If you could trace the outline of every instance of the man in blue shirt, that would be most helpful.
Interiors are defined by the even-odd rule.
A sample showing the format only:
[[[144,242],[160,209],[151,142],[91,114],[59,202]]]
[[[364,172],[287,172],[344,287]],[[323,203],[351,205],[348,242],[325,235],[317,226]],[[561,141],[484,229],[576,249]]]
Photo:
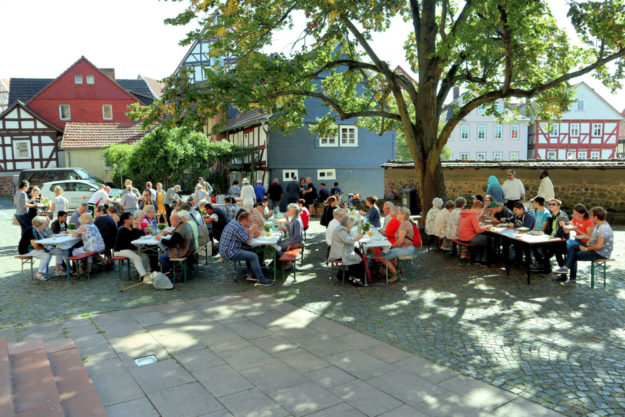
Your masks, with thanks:
[[[251,224],[249,212],[244,211],[239,214],[236,220],[232,221],[226,225],[222,233],[219,248],[219,252],[222,257],[226,259],[235,261],[242,260],[246,262],[248,276],[245,278],[249,281],[257,281],[255,286],[270,286],[274,283],[266,279],[262,272],[257,254],[253,252],[242,249],[243,244],[249,245],[253,239],[247,231],[248,227],[252,235],[257,231],[255,226]]]
[[[330,191],[330,195],[337,195],[338,193],[339,197],[341,193],[342,195],[342,191],[340,187],[338,182],[334,182],[334,186]]]
[[[547,224],[546,222],[550,215],[549,211],[544,208],[545,200],[542,196],[537,196],[532,200],[533,210],[534,208],[535,225],[533,229],[535,231],[539,231],[544,232]]]
[[[261,201],[265,196],[266,192],[265,188],[262,184],[262,182],[260,179],[256,181],[256,185],[254,186],[254,190],[257,202]]]
[[[325,184],[320,182],[319,197],[320,202],[325,202],[330,195],[330,191],[327,189]]]

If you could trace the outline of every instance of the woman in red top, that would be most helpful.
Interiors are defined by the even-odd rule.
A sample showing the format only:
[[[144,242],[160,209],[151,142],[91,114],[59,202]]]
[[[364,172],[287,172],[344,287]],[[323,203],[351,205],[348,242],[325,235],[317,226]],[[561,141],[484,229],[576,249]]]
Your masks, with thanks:
[[[301,210],[300,217],[301,218],[304,230],[307,230],[309,227],[309,223],[310,215],[308,210],[306,207],[306,201],[303,199],[298,199],[297,203]]]
[[[582,204],[578,204],[574,207],[573,214],[573,218],[572,223],[576,228],[576,239],[582,243],[587,244],[589,238],[592,234],[595,225],[589,215],[587,208]]]
[[[386,236],[390,243],[393,244],[395,243],[396,239],[395,235],[401,223],[397,218],[399,208],[396,206],[392,206],[390,209],[389,214],[391,217],[391,219],[384,230],[380,230],[380,233],[384,236]]]

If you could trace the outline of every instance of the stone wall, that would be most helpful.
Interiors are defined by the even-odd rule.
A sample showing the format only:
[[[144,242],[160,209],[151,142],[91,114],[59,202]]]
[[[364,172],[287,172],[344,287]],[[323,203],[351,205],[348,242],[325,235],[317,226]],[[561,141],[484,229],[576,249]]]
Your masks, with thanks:
[[[0,196],[12,196],[14,193],[13,180],[12,176],[7,176],[5,177],[0,177]]]
[[[569,211],[576,203],[584,203],[588,208],[599,205],[620,217],[625,216],[625,162],[617,161],[574,161],[545,163],[546,162],[535,162],[501,163],[443,163],[443,174],[445,181],[447,199],[453,199],[459,196],[467,198],[476,193],[485,194],[489,175],[495,175],[502,183],[506,178],[507,169],[514,169],[517,177],[524,183],[526,190],[526,197],[531,198],[536,194],[539,184],[539,174],[542,169],[548,169],[554,186],[556,198],[563,200],[563,207]],[[385,193],[399,194],[399,190],[405,188],[416,188],[416,176],[412,163],[397,163],[389,162],[385,166]]]

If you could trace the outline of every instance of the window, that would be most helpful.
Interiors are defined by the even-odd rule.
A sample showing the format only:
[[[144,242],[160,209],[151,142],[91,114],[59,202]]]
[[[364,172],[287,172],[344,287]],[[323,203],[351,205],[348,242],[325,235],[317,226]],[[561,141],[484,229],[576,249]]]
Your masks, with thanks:
[[[30,145],[29,140],[15,140],[13,141],[14,149],[14,153],[16,158],[29,158],[31,157],[30,152]]]
[[[95,186],[83,183],[75,183],[75,191],[88,192],[94,192],[98,190],[95,187]]]
[[[580,111],[584,111],[584,100],[578,100],[577,103],[577,110]]]
[[[581,151],[581,149],[578,153],[578,159],[582,160],[583,159],[587,159],[587,151]]]
[[[319,146],[322,147],[334,147],[338,146],[336,138],[336,135],[332,134],[325,137],[320,137],[319,140]]]
[[[549,127],[550,136],[558,136],[559,134],[559,123],[551,123],[550,122]]]
[[[494,125],[494,140],[502,140],[502,125],[498,124],[499,125]]]
[[[477,140],[482,140],[482,141],[486,139],[486,126],[484,125],[478,125],[477,128]]]
[[[59,107],[60,116],[60,120],[64,121],[71,120],[71,116],[70,105],[65,104],[61,104]]]
[[[600,123],[593,123],[592,126],[592,136],[595,137],[601,137],[603,133],[603,125]]]
[[[590,158],[590,159],[595,160],[601,159],[600,158],[600,152],[598,151],[591,151]]]
[[[497,102],[496,107],[496,111],[500,114],[502,114],[504,110],[504,102],[500,100],[500,101]]]
[[[461,128],[461,132],[460,139],[463,140],[469,140],[469,126],[467,125],[462,125]]]
[[[576,158],[576,151],[574,150],[568,150],[567,152],[566,159],[569,160],[575,160]]]
[[[470,154],[467,152],[461,152],[460,155],[460,160],[469,160]]]
[[[518,140],[519,138],[519,125],[511,125],[511,139],[514,140]]]
[[[294,177],[298,177],[298,170],[284,170],[282,171],[283,175],[283,181],[292,181],[290,180]]]
[[[477,111],[478,115],[484,115],[484,114],[486,110],[484,106],[483,105],[479,105]]]
[[[496,161],[501,161],[503,158],[503,153],[501,152],[493,152],[493,160]]]
[[[113,115],[112,106],[111,104],[106,104],[102,105],[103,120],[111,120],[113,119]]]
[[[86,78],[86,83],[89,84],[93,85],[94,83],[94,75],[87,75]]]
[[[476,160],[479,161],[485,161],[486,159],[486,153],[484,152],[477,152],[476,155]]]
[[[75,76],[75,84],[81,84],[83,83],[82,76],[83,75],[78,74],[76,75]]]
[[[579,137],[579,123],[572,123],[570,126],[570,136],[573,137]]]
[[[340,146],[358,146],[358,139],[357,128],[354,126],[350,126],[343,125],[339,126],[340,138]]]
[[[554,150],[549,150],[551,151],[547,151],[547,159],[550,160],[556,160],[557,158],[557,152]]]
[[[317,179],[321,181],[322,180],[335,180],[336,176],[335,169],[321,169],[317,170]]]
[[[517,160],[519,159],[519,155],[518,151],[513,151],[515,152],[509,152],[509,160]]]

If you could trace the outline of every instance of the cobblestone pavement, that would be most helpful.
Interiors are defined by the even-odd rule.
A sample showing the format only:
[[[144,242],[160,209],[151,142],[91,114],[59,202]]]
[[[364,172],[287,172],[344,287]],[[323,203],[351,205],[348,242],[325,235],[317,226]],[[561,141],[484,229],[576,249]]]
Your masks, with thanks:
[[[458,266],[456,261],[444,255],[420,251],[415,262],[412,280],[385,286],[362,288],[340,285],[323,260],[325,253],[321,228],[315,222],[309,230],[305,261],[299,270],[297,283],[290,277],[276,286],[263,290],[276,297],[389,343],[570,416],[625,415],[625,287],[624,270],[625,232],[620,231],[615,234],[615,259],[608,271],[607,287],[589,288],[589,266],[581,264],[577,288],[565,288],[553,283],[549,277],[534,275],[531,286],[527,286],[524,272],[513,269],[507,278],[503,269],[474,266]],[[157,292],[144,285],[121,294],[118,290],[128,283],[117,279],[117,272],[99,273],[90,281],[70,282],[35,282],[19,275],[19,263],[12,258],[16,250],[18,227],[10,225],[10,201],[3,198],[0,202],[0,324],[0,337],[19,340],[28,336],[30,327],[20,327],[27,324],[97,312],[109,311],[243,291],[250,288],[249,284],[222,279],[220,262],[213,257],[207,266],[201,266],[189,284],[178,284],[175,290]]]

